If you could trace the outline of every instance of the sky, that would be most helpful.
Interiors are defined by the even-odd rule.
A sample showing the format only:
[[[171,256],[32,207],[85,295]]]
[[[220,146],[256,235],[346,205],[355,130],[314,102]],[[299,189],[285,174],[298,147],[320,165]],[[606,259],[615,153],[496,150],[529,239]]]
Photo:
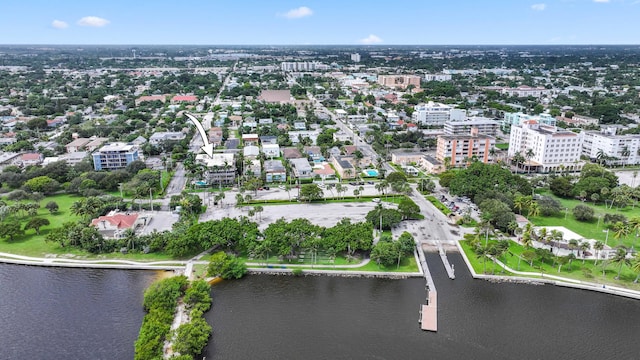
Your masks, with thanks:
[[[206,45],[475,45],[632,44],[640,44],[640,0],[359,0],[126,0],[3,0],[0,15],[0,44],[106,44],[143,45],[147,44]]]

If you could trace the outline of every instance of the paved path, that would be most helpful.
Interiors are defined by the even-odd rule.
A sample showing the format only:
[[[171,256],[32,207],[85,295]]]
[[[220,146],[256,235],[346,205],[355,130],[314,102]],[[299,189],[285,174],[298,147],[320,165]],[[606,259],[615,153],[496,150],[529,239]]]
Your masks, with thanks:
[[[58,258],[41,258],[18,255],[7,253],[0,253],[0,262],[8,263],[34,265],[69,267],[113,268],[120,269],[140,269],[173,270],[182,269],[187,263],[187,261],[162,261],[140,262],[128,260],[108,259],[85,260]]]
[[[258,263],[252,262],[247,262],[246,265],[249,266],[271,266],[269,265],[275,266],[298,267],[307,267],[311,266],[322,267],[330,267],[338,269],[357,268],[367,265],[371,260],[368,258],[357,264],[345,265],[336,265],[314,264],[288,264],[270,263],[272,264],[262,262]]]

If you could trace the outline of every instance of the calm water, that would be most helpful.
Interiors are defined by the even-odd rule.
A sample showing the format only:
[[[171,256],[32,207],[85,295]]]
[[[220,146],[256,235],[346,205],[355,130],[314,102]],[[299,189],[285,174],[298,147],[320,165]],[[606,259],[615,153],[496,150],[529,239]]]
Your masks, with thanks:
[[[355,279],[324,277],[287,277],[255,276],[213,286],[214,307],[206,316],[215,334],[204,355],[208,359],[549,359],[638,359],[637,337],[640,332],[640,302],[602,294],[556,287],[513,284],[495,284],[470,278],[459,256],[451,258],[458,270],[455,282],[448,279],[437,257],[430,257],[439,297],[439,331],[435,333],[423,332],[418,327],[418,310],[425,298],[424,281],[419,279],[401,280]],[[132,359],[135,340],[144,314],[141,307],[143,291],[160,274],[142,271],[67,269],[0,265],[0,359]]]
[[[141,305],[144,290],[160,273],[149,271],[47,268],[0,264],[0,359],[133,359],[134,350],[133,344],[137,337],[144,313]]]
[[[242,280],[215,285],[213,289],[213,309],[205,315],[214,330],[213,338],[203,355],[208,359],[514,359],[639,359],[638,335],[640,330],[640,302],[603,294],[557,287],[516,284],[497,284],[471,279],[460,257],[456,255],[451,259],[458,270],[456,280],[449,281],[437,256],[428,257],[438,292],[439,316],[439,330],[436,334],[419,330],[418,311],[425,298],[424,281],[419,279],[401,280],[355,279],[324,277],[293,277],[251,276]]]

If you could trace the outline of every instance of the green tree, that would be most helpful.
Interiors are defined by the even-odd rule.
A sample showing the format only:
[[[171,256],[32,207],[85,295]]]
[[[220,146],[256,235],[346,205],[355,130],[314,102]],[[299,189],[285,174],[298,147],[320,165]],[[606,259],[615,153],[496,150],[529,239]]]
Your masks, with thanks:
[[[304,201],[310,202],[316,200],[322,199],[323,195],[322,189],[316,184],[305,184],[301,186],[300,191],[300,199]]]
[[[195,356],[200,354],[206,345],[211,334],[212,329],[203,318],[199,317],[179,326],[176,330],[173,346],[174,351],[183,355],[188,355]]]
[[[33,228],[36,232],[37,235],[40,235],[40,229],[42,226],[46,226],[50,225],[50,221],[48,219],[44,218],[39,218],[35,217],[33,218],[32,218],[25,224],[24,229],[25,231]]]
[[[590,207],[585,205],[577,205],[572,211],[575,218],[579,221],[588,222],[592,221],[594,216],[594,212],[593,208]]]
[[[59,208],[58,204],[54,201],[49,201],[45,206],[45,207],[51,214],[55,214],[58,210]]]
[[[5,223],[0,226],[0,238],[7,238],[11,243],[18,237],[24,234],[24,230],[23,230],[18,222],[14,222],[10,223]]]
[[[416,219],[420,213],[420,208],[414,201],[407,197],[404,197],[398,205],[398,210],[401,214],[403,219]]]
[[[38,192],[46,194],[52,193],[56,191],[60,188],[60,184],[55,180],[47,176],[39,176],[31,179],[25,182],[23,186],[27,191],[34,192]]]
[[[627,258],[627,249],[622,246],[618,246],[613,256],[613,257],[608,260],[605,265],[609,263],[613,264],[618,266],[617,274],[615,278],[617,281],[620,277],[620,274],[623,266],[625,265],[629,266],[631,263],[630,259]]]

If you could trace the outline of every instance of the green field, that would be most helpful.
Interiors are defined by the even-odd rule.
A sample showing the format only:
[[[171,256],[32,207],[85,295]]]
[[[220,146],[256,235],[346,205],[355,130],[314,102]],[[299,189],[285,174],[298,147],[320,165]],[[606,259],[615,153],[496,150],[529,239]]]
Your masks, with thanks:
[[[288,263],[270,262],[265,265],[257,266],[260,268],[284,268],[291,269],[314,270],[324,270],[347,271],[360,271],[383,272],[396,272],[400,273],[405,272],[418,272],[418,266],[413,255],[413,254],[402,259],[399,268],[395,266],[388,267],[380,266],[372,261],[360,267],[354,268],[340,268],[324,262],[312,266],[311,264],[301,263],[308,266],[303,266],[287,267]],[[348,264],[344,258],[337,257],[335,265],[346,265],[353,264],[353,262],[349,263]],[[259,262],[257,261],[251,260],[251,262]],[[292,266],[295,263],[291,263]]]
[[[510,240],[509,252],[498,259],[512,269],[518,271],[538,273],[559,276],[582,281],[600,284],[613,285],[627,288],[635,290],[640,290],[640,284],[634,283],[636,275],[629,267],[623,265],[619,280],[614,279],[617,275],[617,265],[613,264],[607,264],[601,260],[596,264],[594,260],[587,260],[583,263],[582,259],[574,259],[570,267],[568,263],[562,266],[560,272],[558,272],[558,265],[553,266],[553,260],[542,262],[537,259],[533,261],[533,266],[524,260],[520,260],[519,256],[526,250],[524,247]],[[486,273],[498,275],[513,275],[494,263],[491,259],[486,259],[485,265],[483,265],[484,259],[480,259],[473,251],[468,241],[461,241],[460,243],[476,273],[483,274],[483,267],[486,266]]]
[[[33,229],[26,231],[24,235],[17,238],[12,242],[5,240],[0,240],[0,252],[3,252],[27,256],[40,257],[47,255],[52,255],[77,258],[98,259],[121,259],[145,261],[172,260],[172,258],[165,254],[147,254],[135,253],[127,254],[115,253],[95,255],[82,250],[67,248],[61,248],[57,243],[48,243],[44,241],[45,237],[51,229],[61,227],[64,223],[77,221],[81,218],[71,213],[69,209],[73,203],[81,199],[80,196],[61,194],[46,197],[40,201],[40,206],[37,217],[45,218],[50,221],[50,225],[40,228],[40,235],[37,235]],[[50,201],[54,201],[58,204],[59,208],[58,212],[51,214],[44,206]],[[17,219],[23,228],[30,218],[27,216],[22,216]],[[8,204],[14,203],[7,200]]]
[[[552,197],[560,202],[563,209],[559,215],[547,217],[543,216],[531,217],[529,220],[537,226],[563,226],[572,231],[588,239],[596,239],[604,242],[607,240],[607,244],[612,247],[619,245],[623,245],[630,247],[635,243],[636,239],[635,234],[631,234],[625,238],[615,239],[612,230],[607,239],[607,233],[602,231],[607,229],[602,220],[598,221],[598,217],[603,217],[606,213],[613,214],[622,214],[628,218],[640,216],[640,207],[636,206],[628,206],[618,210],[614,205],[614,209],[605,208],[604,204],[595,204],[574,199],[567,199],[559,198],[548,192],[541,192],[541,195]],[[578,221],[573,217],[572,210],[576,205],[585,205],[594,209],[594,220],[590,222],[582,222]]]

